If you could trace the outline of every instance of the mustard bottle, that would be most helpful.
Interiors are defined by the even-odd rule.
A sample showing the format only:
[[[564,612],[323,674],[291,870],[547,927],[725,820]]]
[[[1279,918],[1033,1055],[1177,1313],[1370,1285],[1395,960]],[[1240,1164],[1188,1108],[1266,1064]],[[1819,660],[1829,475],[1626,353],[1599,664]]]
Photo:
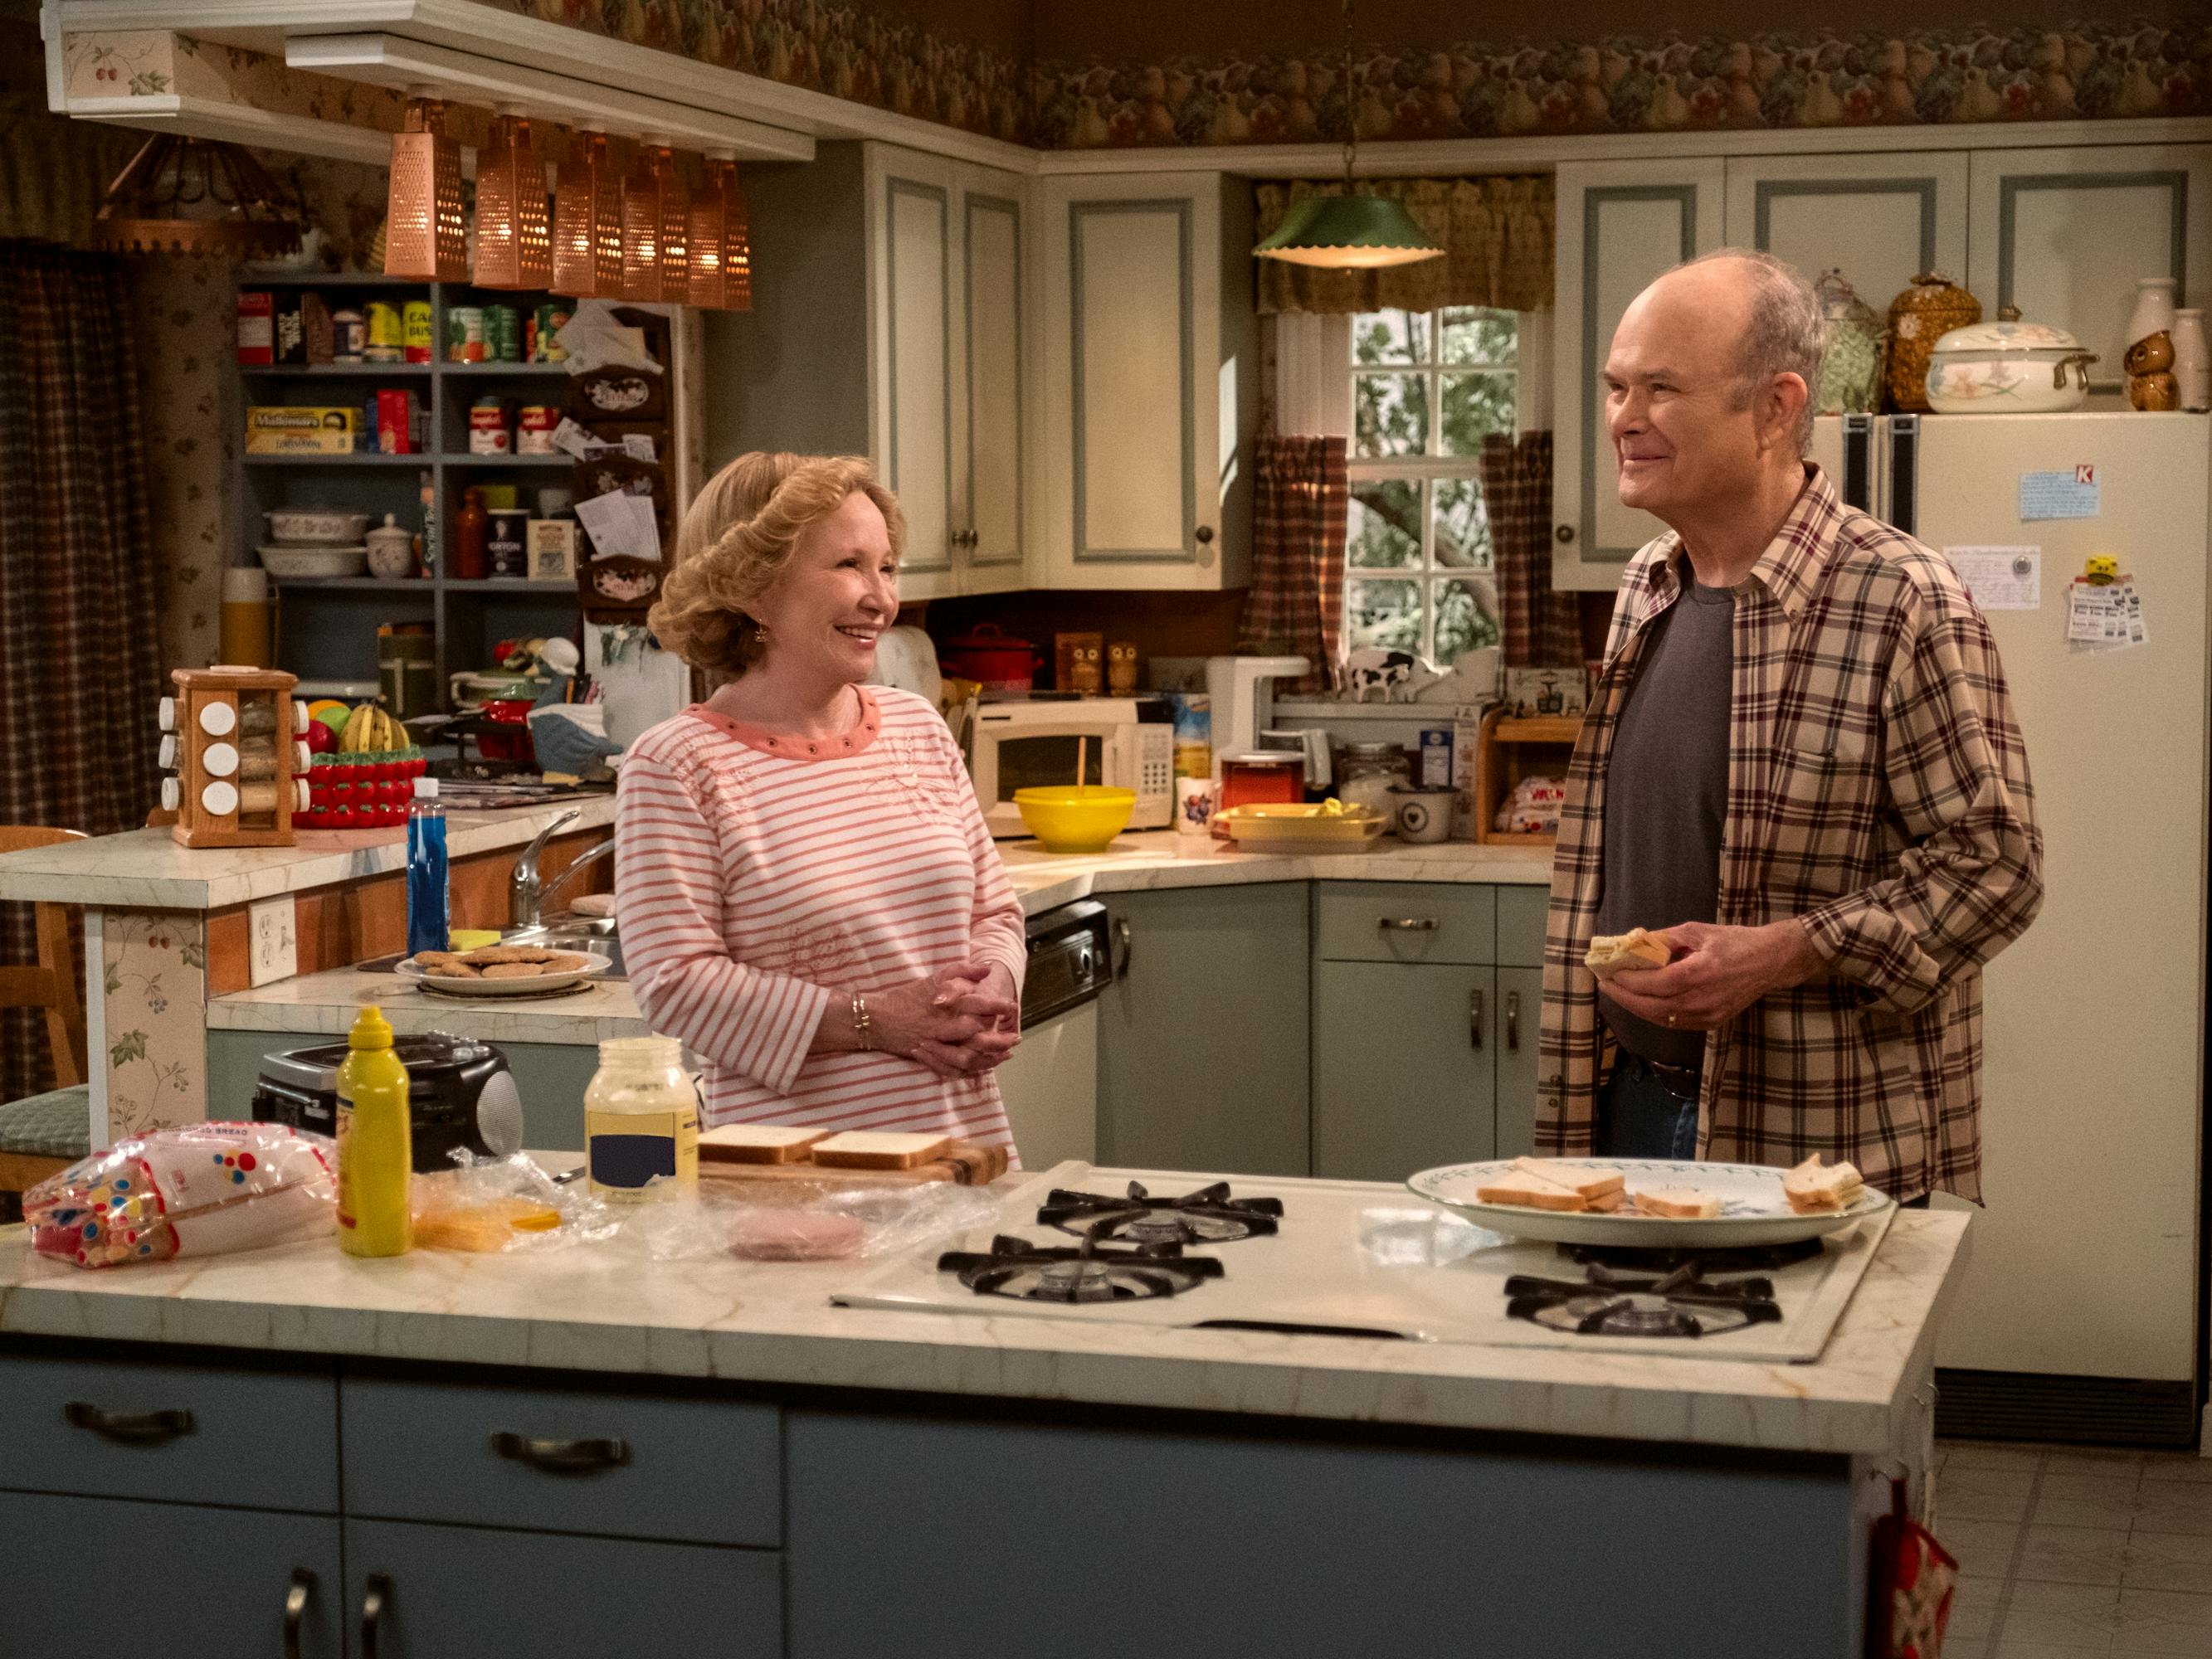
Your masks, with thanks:
[[[408,1076],[393,1048],[393,1033],[377,1005],[363,1006],[349,1036],[349,1054],[337,1073],[337,1237],[343,1250],[363,1257],[398,1255],[412,1248],[410,1210],[411,1145]]]

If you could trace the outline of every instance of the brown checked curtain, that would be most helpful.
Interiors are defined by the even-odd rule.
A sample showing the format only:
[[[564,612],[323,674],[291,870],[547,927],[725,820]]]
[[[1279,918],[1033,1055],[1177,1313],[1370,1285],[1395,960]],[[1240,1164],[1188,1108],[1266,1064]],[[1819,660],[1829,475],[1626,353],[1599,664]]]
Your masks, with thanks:
[[[99,836],[139,826],[154,799],[158,778],[156,707],[163,689],[139,390],[125,275],[115,258],[27,241],[0,240],[0,823],[70,828]],[[34,1012],[9,1011],[0,1025],[0,1099],[34,1091],[46,1073],[44,1031]],[[31,906],[0,902],[0,960],[27,963],[35,958]]]
[[[1348,506],[1346,441],[1340,437],[1266,434],[1257,443],[1255,488],[1254,573],[1240,627],[1237,650],[1244,653],[1304,655],[1316,665],[1316,672],[1294,683],[1296,691],[1316,694],[1330,689],[1334,668],[1342,655],[1345,567]]]
[[[1456,179],[1361,179],[1356,184],[1361,192],[1399,198],[1421,228],[1445,251],[1443,257],[1381,270],[1331,272],[1265,258],[1257,261],[1260,313],[1304,312],[1354,313],[1395,308],[1421,312],[1456,305],[1523,311],[1549,310],[1553,301],[1554,189],[1549,176],[1498,176]],[[1312,195],[1341,194],[1342,181],[1301,180],[1260,184],[1255,190],[1258,238],[1273,234],[1291,204]]]
[[[1489,525],[1502,632],[1503,663],[1508,667],[1575,665],[1583,661],[1578,605],[1573,594],[1553,592],[1551,581],[1552,535],[1553,434],[1532,431],[1516,437],[1495,434],[1486,436],[1480,464],[1484,501]]]

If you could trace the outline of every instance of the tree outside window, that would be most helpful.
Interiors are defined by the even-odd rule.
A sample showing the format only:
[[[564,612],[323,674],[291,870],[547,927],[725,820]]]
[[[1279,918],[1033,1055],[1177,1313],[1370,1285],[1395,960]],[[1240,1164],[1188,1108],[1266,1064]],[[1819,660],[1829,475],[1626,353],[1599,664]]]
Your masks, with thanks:
[[[1484,437],[1516,432],[1517,318],[1511,311],[1455,307],[1432,313],[1386,311],[1354,316],[1351,336],[1353,406],[1346,607],[1349,645],[1413,651],[1447,667],[1462,653],[1501,641],[1491,544],[1479,472]]]

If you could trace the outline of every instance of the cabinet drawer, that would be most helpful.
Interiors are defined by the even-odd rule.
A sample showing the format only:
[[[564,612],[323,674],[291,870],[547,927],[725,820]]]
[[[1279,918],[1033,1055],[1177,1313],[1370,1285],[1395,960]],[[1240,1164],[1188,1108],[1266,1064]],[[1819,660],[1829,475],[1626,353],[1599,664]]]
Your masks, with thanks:
[[[0,1359],[0,1487],[324,1513],[337,1510],[336,1381],[331,1376],[24,1356]]]
[[[529,1389],[347,1377],[343,1382],[343,1449],[348,1515],[775,1547],[781,1536],[781,1439],[777,1407],[752,1401],[622,1395],[590,1390]]]
[[[1326,960],[1488,964],[1495,960],[1496,892],[1492,887],[1413,883],[1326,883],[1318,893],[1318,955]]]
[[[1497,889],[1497,962],[1503,966],[1541,968],[1550,891],[1548,885],[1533,886],[1502,886]]]

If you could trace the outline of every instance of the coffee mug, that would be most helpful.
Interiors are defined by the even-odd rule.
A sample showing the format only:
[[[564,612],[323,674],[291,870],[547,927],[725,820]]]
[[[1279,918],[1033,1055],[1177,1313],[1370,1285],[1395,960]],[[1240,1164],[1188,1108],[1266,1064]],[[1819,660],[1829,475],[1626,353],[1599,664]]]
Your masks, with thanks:
[[[1411,843],[1431,843],[1444,842],[1449,836],[1455,790],[1439,787],[1406,787],[1394,785],[1391,793],[1397,804],[1396,831],[1401,840]]]
[[[1200,837],[1209,836],[1214,808],[1214,785],[1210,778],[1178,777],[1176,781],[1176,828],[1179,833]]]

